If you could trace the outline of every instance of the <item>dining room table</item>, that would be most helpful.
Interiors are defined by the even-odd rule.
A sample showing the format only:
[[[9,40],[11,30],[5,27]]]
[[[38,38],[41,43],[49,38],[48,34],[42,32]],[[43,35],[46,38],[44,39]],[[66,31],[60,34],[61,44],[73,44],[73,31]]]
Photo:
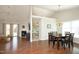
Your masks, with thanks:
[[[62,44],[62,39],[65,39],[65,36],[55,36],[55,40],[57,41],[57,49],[59,49],[60,45],[60,41]]]

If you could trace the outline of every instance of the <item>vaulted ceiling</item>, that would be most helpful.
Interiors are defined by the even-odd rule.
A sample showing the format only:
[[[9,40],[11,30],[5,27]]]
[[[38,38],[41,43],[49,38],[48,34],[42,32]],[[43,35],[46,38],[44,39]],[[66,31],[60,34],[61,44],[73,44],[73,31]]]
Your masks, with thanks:
[[[71,10],[78,8],[79,8],[79,5],[33,5],[32,8],[32,14],[34,15],[46,17],[56,17],[56,16],[59,12],[65,11],[68,10],[66,11],[73,9]],[[75,12],[75,11],[74,10],[74,12]],[[56,15],[55,15],[55,14],[56,14]]]
[[[57,11],[67,9],[73,8],[79,6],[77,5],[36,5],[33,7],[38,7],[50,10],[55,11]]]
[[[57,17],[59,16],[60,17],[60,15],[62,13],[62,17],[63,15],[66,15],[65,17],[68,18],[66,17],[67,15],[66,14],[68,14],[70,16],[70,14],[72,15],[76,15],[76,14],[79,15],[78,12],[75,12],[75,11],[78,11],[79,9],[76,9],[76,10],[72,10],[72,13],[71,10],[68,12],[67,11],[62,11],[62,10],[67,10],[72,8],[72,9],[75,9],[77,7],[79,8],[79,5],[32,5],[32,13],[33,15],[37,15],[37,16],[43,16],[43,17],[56,17],[54,16],[56,14]],[[25,20],[28,20],[30,18],[30,15],[31,13],[30,13],[30,6],[29,5],[0,5],[0,20],[2,20],[2,21],[5,20],[6,21],[9,20],[13,22],[13,21],[16,21],[16,20],[22,20],[23,23],[23,19],[25,23]],[[62,11],[61,13],[58,14],[59,11]],[[71,13],[69,14],[70,11]],[[56,14],[56,12],[58,13]],[[75,13],[73,14],[73,12]],[[62,12],[64,12],[62,13]],[[65,13],[63,14],[63,13]],[[58,12],[57,11],[58,11]],[[64,18],[64,17],[63,18]],[[13,21],[12,20],[13,20]]]

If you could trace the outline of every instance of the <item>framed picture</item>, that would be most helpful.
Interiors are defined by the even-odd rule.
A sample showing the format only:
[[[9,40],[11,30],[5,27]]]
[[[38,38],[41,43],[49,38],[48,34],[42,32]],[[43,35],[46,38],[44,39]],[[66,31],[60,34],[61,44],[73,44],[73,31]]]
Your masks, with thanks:
[[[51,24],[47,24],[47,29],[51,29]]]

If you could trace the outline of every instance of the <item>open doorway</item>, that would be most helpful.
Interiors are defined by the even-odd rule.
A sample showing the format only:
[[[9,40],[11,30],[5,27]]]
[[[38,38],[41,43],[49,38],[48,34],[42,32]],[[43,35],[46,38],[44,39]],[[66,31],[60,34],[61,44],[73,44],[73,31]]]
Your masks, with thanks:
[[[17,24],[5,24],[5,33],[6,37],[13,36],[14,37],[15,36],[19,36],[19,25]]]
[[[13,29],[12,34],[13,32],[12,36],[14,37],[15,36],[19,36],[18,33],[18,24],[13,24]]]
[[[10,36],[10,24],[6,24],[6,37]]]
[[[37,41],[40,40],[40,18],[37,18],[33,17],[32,20],[32,39],[33,41]]]

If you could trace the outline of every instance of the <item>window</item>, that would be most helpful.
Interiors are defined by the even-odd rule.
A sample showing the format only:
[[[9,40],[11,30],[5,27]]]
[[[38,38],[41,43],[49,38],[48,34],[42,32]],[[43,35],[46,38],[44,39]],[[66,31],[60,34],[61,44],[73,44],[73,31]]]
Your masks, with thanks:
[[[10,24],[6,24],[6,36],[10,36]]]
[[[62,29],[62,33],[64,36],[65,32],[71,32],[71,22],[63,22]]]
[[[77,21],[72,21],[72,32],[75,33],[74,37],[79,38],[79,20],[75,20]]]
[[[70,32],[74,33],[74,37],[77,38],[79,38],[79,20],[77,20],[73,21],[63,22],[62,31],[63,36],[65,33],[66,32]]]

